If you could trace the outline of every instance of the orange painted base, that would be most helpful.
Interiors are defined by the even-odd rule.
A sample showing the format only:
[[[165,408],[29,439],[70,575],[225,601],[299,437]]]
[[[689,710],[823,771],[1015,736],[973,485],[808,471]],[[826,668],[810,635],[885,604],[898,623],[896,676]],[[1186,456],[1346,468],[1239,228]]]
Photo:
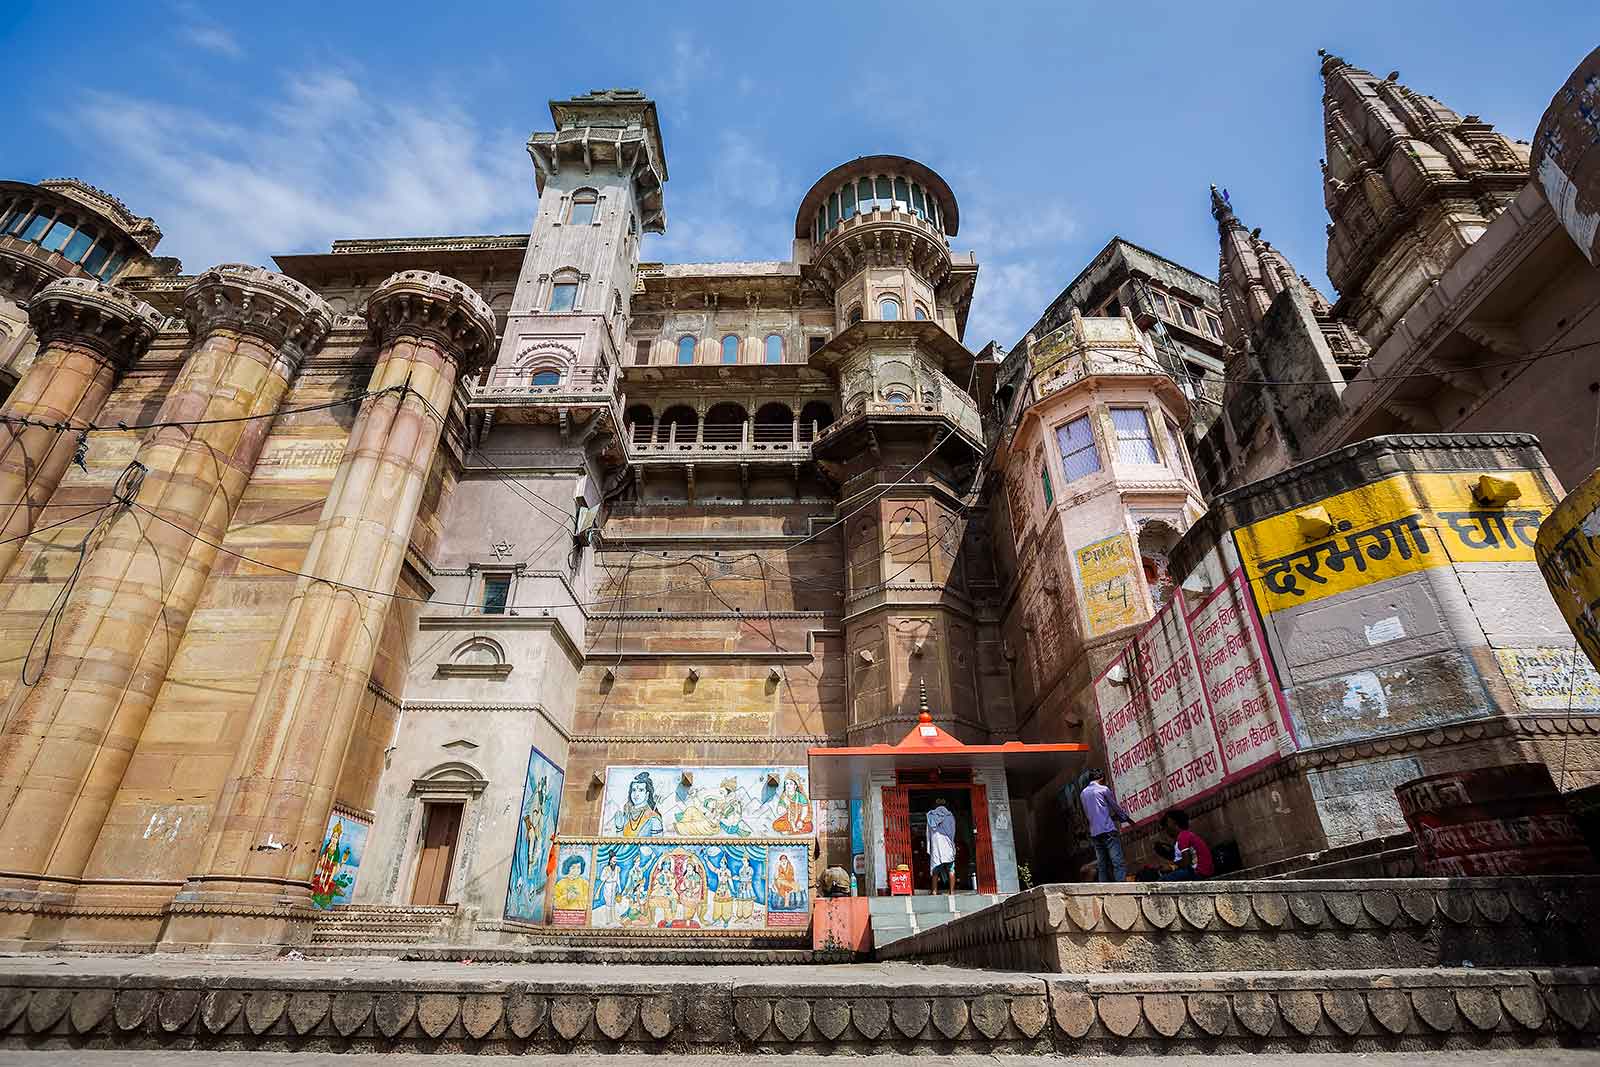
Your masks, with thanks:
[[[870,920],[869,899],[862,897],[840,897],[814,900],[812,918],[813,949],[819,951],[848,951],[862,955],[871,953],[874,946]]]

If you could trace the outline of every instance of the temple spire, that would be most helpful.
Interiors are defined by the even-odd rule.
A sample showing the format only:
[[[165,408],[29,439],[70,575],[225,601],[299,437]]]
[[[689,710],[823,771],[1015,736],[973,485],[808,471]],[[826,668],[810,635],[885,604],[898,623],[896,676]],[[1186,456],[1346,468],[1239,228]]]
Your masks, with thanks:
[[[1475,115],[1462,116],[1446,105],[1401,83],[1398,70],[1383,78],[1324,51],[1319,53],[1323,83],[1326,156],[1322,164],[1325,202],[1329,215],[1328,276],[1340,294],[1340,308],[1375,348],[1427,285],[1440,276],[1527,182],[1528,146],[1505,137]]]

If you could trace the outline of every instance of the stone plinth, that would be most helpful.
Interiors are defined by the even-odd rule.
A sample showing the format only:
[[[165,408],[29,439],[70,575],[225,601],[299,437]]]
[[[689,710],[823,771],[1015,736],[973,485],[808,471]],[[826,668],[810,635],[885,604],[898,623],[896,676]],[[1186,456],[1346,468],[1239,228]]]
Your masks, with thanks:
[[[1046,885],[1017,894],[994,906],[880,948],[879,958],[1073,974],[1104,972],[1318,970],[1336,961],[1341,967],[1573,965],[1600,960],[1600,877],[1403,879]]]
[[[85,1047],[456,1053],[817,1055],[822,1053],[928,1055],[1410,1051],[1589,1044],[1600,1030],[1593,968],[1542,970],[1454,969],[1241,974],[1070,976],[1001,973],[899,965],[732,967],[503,965],[491,969],[387,960],[287,961],[44,959],[8,960],[0,971],[0,1048]]]

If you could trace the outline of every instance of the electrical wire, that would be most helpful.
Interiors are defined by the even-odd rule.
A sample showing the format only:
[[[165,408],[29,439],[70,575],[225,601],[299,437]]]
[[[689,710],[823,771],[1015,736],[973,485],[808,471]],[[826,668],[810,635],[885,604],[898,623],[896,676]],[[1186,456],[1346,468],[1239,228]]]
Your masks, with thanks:
[[[173,420],[131,424],[120,421],[114,425],[103,426],[87,421],[75,425],[72,420],[60,421],[45,421],[21,416],[0,414],[0,425],[17,425],[47,429],[57,432],[104,433],[117,433],[151,429],[189,427],[246,422],[319,411],[347,405],[392,392],[410,391],[410,386],[402,384],[355,394],[319,404],[280,409],[270,412],[232,417],[191,420]]]

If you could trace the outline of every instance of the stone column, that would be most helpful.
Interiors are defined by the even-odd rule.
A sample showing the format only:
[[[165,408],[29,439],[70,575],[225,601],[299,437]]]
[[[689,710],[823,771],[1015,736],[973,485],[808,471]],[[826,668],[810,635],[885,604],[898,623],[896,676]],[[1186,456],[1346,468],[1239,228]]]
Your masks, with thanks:
[[[163,316],[154,308],[119,289],[89,279],[67,278],[50,283],[29,302],[29,319],[40,345],[34,360],[9,397],[0,413],[55,424],[81,425],[96,418],[119,375],[147,349],[161,327]],[[0,422],[0,578],[9,571],[28,533],[38,524],[75,453],[77,433]]]
[[[406,388],[370,398],[363,404],[308,551],[292,594],[232,768],[221,793],[196,870],[170,907],[164,943],[241,949],[298,942],[310,937],[309,885],[358,711],[395,587],[458,374],[473,369],[494,350],[495,322],[492,311],[469,287],[452,278],[418,270],[392,275],[370,298],[365,313],[381,346],[370,389]]]
[[[14,692],[0,746],[0,871],[68,880],[81,875],[182,634],[209,575],[222,541],[290,380],[303,357],[320,346],[332,324],[332,311],[313,291],[286,277],[256,267],[228,265],[205,271],[186,290],[183,309],[193,340],[186,362],[154,421],[192,423],[149,430],[135,456],[148,469],[132,507],[122,506],[93,542],[74,590],[62,608],[52,650],[37,685]],[[245,419],[193,426],[200,420]]]

